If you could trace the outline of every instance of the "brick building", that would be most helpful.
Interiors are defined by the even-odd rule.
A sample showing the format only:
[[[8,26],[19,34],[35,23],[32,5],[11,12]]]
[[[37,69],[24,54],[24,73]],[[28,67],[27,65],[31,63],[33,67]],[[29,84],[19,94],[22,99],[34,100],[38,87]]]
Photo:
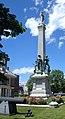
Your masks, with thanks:
[[[7,67],[7,62],[10,60],[7,54],[5,54],[5,52],[0,51],[0,96],[13,97],[17,92],[18,94],[19,86],[19,76],[13,73],[9,70],[9,67]]]

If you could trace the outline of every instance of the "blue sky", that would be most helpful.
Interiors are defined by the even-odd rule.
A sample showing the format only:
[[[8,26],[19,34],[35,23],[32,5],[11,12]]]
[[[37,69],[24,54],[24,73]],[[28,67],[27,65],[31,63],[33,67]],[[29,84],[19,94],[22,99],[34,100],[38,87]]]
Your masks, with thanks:
[[[51,69],[52,70],[57,69],[62,70],[65,74],[65,0],[0,0],[0,2],[4,4],[6,6],[4,7],[10,8],[10,13],[14,14],[16,15],[16,19],[20,21],[21,22],[22,20],[23,27],[26,27],[27,29],[25,33],[21,34],[18,36],[14,38],[9,37],[9,38],[2,37],[3,40],[1,41],[3,45],[2,51],[4,51],[9,55],[10,59],[9,63],[8,61],[8,66],[9,66],[11,71],[17,74],[19,74],[20,78],[20,83],[22,84],[26,82],[33,71],[35,63],[37,57],[38,41],[38,33],[37,28],[38,24],[40,21],[40,11],[43,11],[44,13],[45,18],[44,22],[46,25],[46,30],[45,34],[46,40],[46,55],[48,55],[50,61],[49,62]]]

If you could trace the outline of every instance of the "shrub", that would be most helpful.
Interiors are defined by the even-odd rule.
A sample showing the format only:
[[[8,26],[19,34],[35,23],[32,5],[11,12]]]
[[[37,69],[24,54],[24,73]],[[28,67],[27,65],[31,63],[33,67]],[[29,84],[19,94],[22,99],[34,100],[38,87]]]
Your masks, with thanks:
[[[28,104],[32,104],[41,105],[46,105],[47,103],[47,101],[41,98],[31,97],[27,97],[27,99],[26,99]]]
[[[60,96],[56,96],[56,100],[60,105],[60,103],[64,103],[64,101],[62,97]]]
[[[52,101],[56,101],[57,102],[60,104],[60,103],[64,103],[64,101],[62,97],[60,96],[53,96],[52,99]]]

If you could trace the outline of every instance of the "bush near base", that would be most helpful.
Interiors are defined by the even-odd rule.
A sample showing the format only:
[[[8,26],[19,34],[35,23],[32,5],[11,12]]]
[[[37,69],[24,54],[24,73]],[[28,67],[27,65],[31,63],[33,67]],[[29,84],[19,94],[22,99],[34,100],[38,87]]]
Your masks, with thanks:
[[[43,98],[37,97],[39,98],[35,97],[29,97],[29,95],[26,99],[26,103],[29,104],[42,105],[46,105],[50,103],[52,101],[58,102],[58,104],[63,103],[64,103],[64,101],[62,97],[61,96],[57,96],[49,97],[49,98],[45,100]]]
[[[47,103],[47,101],[42,98],[32,97],[27,97],[27,99],[26,99],[28,104],[32,104],[39,105],[46,105]]]

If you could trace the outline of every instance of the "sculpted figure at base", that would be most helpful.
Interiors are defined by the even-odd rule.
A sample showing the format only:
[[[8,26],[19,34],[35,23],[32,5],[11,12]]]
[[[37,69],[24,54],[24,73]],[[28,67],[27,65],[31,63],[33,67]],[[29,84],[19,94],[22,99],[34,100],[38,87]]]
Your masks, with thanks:
[[[38,55],[38,56],[35,67],[34,73],[38,72],[36,71],[41,71],[42,69],[42,60],[40,55]]]
[[[50,68],[48,56],[46,56],[44,60],[45,64],[44,62],[45,65],[44,70],[47,70],[49,74],[50,72]]]

